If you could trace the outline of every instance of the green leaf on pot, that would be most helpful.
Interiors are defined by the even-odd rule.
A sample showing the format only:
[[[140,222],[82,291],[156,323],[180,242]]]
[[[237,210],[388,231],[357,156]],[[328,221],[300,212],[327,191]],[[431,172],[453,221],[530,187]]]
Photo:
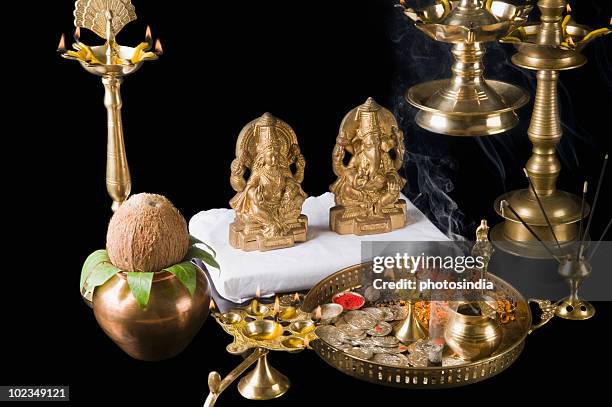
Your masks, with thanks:
[[[121,270],[110,263],[100,263],[96,266],[92,272],[86,280],[85,285],[87,293],[92,292],[95,288],[104,284],[111,278]]]
[[[93,270],[98,264],[103,263],[111,263],[106,250],[97,250],[88,256],[83,265],[80,278],[80,289],[82,290],[87,279],[91,274]]]
[[[185,262],[179,263],[172,266],[164,269],[164,270],[173,274],[183,283],[193,297],[196,287],[196,278],[198,270],[197,266],[189,261]]]
[[[128,285],[137,302],[141,309],[145,308],[149,301],[150,294],[154,272],[128,272],[127,277]]]
[[[195,258],[200,260],[209,265],[218,269],[220,269],[219,265],[212,255],[204,250],[194,246],[189,248],[186,256],[186,260],[190,260]]]
[[[192,246],[196,244],[197,243],[203,243],[202,241],[195,237],[191,235],[189,235],[189,245]]]
[[[97,287],[104,284],[113,276],[122,270],[112,265],[106,251],[107,250],[98,250],[90,255],[85,262],[82,269],[80,287],[81,291],[85,290],[86,295],[92,292]]]
[[[202,244],[206,246],[213,254],[213,257],[216,257],[216,252],[211,246],[195,237],[191,235],[189,235],[189,244],[190,246],[194,246],[196,244]]]

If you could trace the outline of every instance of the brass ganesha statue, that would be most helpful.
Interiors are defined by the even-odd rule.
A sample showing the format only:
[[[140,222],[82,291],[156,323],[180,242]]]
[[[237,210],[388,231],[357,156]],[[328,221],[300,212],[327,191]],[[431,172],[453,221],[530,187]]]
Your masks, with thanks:
[[[231,165],[230,183],[237,193],[229,203],[236,212],[235,221],[230,225],[229,238],[232,247],[248,251],[258,250],[262,251],[290,247],[297,242],[305,242],[307,234],[307,217],[301,213],[302,205],[307,196],[300,186],[304,176],[305,161],[300,151],[295,133],[289,125],[268,113],[246,125],[239,134],[236,147],[236,156]],[[248,178],[244,178],[248,170]]]
[[[333,152],[332,161],[334,173],[339,177],[329,188],[335,195],[335,205],[330,211],[330,228],[337,233],[362,235],[383,233],[404,227],[407,221],[406,201],[400,198],[400,192],[407,181],[397,173],[403,164],[405,150],[403,133],[398,127],[396,119],[390,111],[377,104],[371,97],[365,103],[350,111],[343,119]],[[346,160],[349,153],[351,158]]]

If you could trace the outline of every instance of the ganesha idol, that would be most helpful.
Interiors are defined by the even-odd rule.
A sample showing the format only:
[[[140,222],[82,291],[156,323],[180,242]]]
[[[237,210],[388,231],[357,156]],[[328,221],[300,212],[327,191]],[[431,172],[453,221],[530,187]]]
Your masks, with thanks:
[[[349,112],[343,119],[333,152],[332,162],[334,172],[338,178],[329,188],[335,195],[335,205],[330,211],[330,228],[340,234],[349,234],[362,235],[383,233],[404,227],[407,221],[406,201],[400,198],[400,193],[406,182],[397,172],[402,166],[405,151],[403,133],[398,127],[396,120],[391,112],[377,104],[371,97],[366,102]]]
[[[307,234],[307,217],[301,213],[302,205],[307,196],[300,186],[304,176],[305,161],[300,151],[295,133],[288,124],[266,112],[263,116],[247,124],[242,130],[238,138],[236,148],[236,156],[231,165],[230,183],[237,193],[229,203],[235,211],[235,220],[230,226],[229,237],[230,243],[234,248],[250,251],[258,250],[263,251],[291,247],[297,242],[305,242]]]

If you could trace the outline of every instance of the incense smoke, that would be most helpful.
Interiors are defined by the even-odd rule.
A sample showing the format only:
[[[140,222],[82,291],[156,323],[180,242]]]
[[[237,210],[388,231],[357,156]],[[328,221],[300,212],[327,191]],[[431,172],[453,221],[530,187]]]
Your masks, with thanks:
[[[405,133],[407,156],[403,175],[408,179],[406,195],[414,200],[415,205],[439,227],[448,236],[455,239],[472,235],[476,221],[465,214],[453,196],[455,185],[461,177],[473,177],[477,180],[478,174],[465,174],[461,168],[461,159],[470,159],[451,151],[451,144],[457,144],[456,140],[451,141],[451,136],[436,135],[418,127],[414,120],[417,110],[404,101],[404,93],[409,87],[422,82],[450,77],[453,59],[450,53],[450,45],[434,41],[418,30],[398,9],[389,25],[395,53],[396,76],[393,82],[393,94],[392,109]],[[531,145],[527,137],[527,133],[533,102],[517,112],[520,118],[519,125],[507,132],[496,136],[464,138],[460,143],[475,143],[479,146],[491,169],[483,168],[483,171],[494,172],[499,184],[484,189],[490,196],[484,194],[478,198],[492,202],[501,192],[527,187],[522,170],[531,153]],[[564,85],[561,73],[558,87],[560,111],[564,135],[556,149],[563,168],[563,176],[570,177],[571,185],[580,186],[578,171],[580,162],[575,146],[576,141],[589,147],[591,154],[597,154],[595,138],[581,127],[575,118],[571,94]],[[534,97],[536,87],[535,72],[519,68],[512,64],[510,58],[516,51],[510,44],[488,43],[484,60],[486,78],[501,80],[523,87]],[[604,86],[612,88],[612,79],[609,56],[601,42],[596,41],[588,47],[593,47],[590,63],[596,64],[603,77]],[[412,0],[409,5],[418,8],[434,3],[428,0]],[[535,21],[540,20],[537,8],[529,18]],[[498,223],[499,219],[490,223]]]

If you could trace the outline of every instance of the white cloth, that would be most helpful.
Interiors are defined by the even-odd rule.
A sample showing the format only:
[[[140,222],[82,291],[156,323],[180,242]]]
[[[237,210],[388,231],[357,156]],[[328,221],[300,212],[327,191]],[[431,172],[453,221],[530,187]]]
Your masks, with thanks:
[[[294,247],[263,252],[247,252],[231,247],[229,243],[229,224],[234,221],[234,211],[229,209],[214,209],[203,211],[192,217],[189,223],[190,234],[210,245],[216,252],[221,270],[208,266],[209,274],[216,289],[221,296],[233,302],[240,303],[254,296],[258,286],[262,296],[308,289],[327,276],[343,268],[362,262],[361,241],[434,241],[449,240],[412,203],[402,196],[407,202],[409,224],[405,227],[388,233],[367,236],[339,235],[329,229],[329,210],[334,204],[334,197],[332,193],[326,193],[317,197],[310,197],[305,200],[302,211],[308,218],[308,233],[306,242],[296,243]]]

